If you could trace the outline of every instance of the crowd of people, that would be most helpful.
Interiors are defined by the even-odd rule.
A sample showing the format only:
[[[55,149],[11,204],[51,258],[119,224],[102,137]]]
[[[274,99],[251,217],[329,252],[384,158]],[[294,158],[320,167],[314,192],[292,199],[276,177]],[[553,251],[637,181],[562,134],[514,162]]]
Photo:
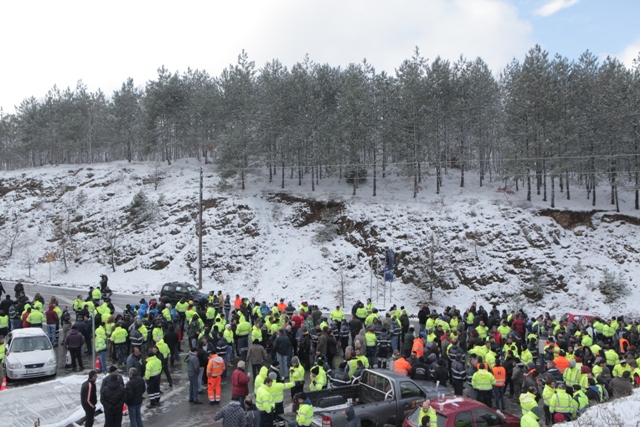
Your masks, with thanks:
[[[531,319],[521,310],[509,313],[494,306],[488,311],[474,303],[462,312],[453,306],[439,313],[424,304],[417,314],[417,323],[404,307],[392,306],[382,314],[370,300],[356,302],[346,314],[340,306],[324,314],[317,306],[304,301],[296,305],[283,299],[275,303],[212,292],[195,301],[182,298],[174,304],[166,298],[138,301],[118,314],[104,290],[108,289],[106,275],[98,288],[91,288],[88,296],[78,295],[70,310],[51,297],[47,312],[38,317],[45,301],[39,294],[29,301],[20,282],[15,288],[16,300],[8,298],[0,304],[0,335],[15,327],[46,327],[53,345],[63,344],[71,356],[69,369],[85,369],[81,358],[95,349],[99,362],[81,389],[81,401],[87,415],[86,425],[91,426],[97,398],[95,383],[99,373],[106,373],[99,392],[108,425],[120,425],[123,405],[127,403],[132,426],[143,426],[140,413],[145,392],[151,409],[161,405],[161,378],[163,373],[170,389],[173,385],[170,367],[182,361],[189,379],[189,403],[202,404],[201,394],[206,392],[208,405],[219,405],[227,377],[231,379],[231,404],[216,414],[229,427],[229,419],[240,419],[255,427],[272,427],[284,412],[285,390],[289,390],[299,426],[310,426],[314,410],[304,393],[354,381],[366,367],[388,369],[397,373],[450,386],[455,394],[468,396],[495,408],[504,409],[507,396],[522,405],[523,425],[535,426],[543,416],[547,425],[578,417],[587,407],[610,398],[627,395],[640,384],[638,324],[617,316],[609,320],[583,317],[578,321],[563,321],[547,313]],[[11,324],[4,324],[6,308]],[[130,380],[125,382],[120,371],[125,372]]]

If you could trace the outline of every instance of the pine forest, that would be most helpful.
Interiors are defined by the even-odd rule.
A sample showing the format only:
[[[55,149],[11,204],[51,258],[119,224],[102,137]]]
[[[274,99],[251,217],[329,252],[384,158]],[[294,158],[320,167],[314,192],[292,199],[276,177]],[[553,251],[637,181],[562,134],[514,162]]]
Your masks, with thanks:
[[[458,174],[460,187],[469,179],[499,181],[512,191],[526,191],[528,201],[534,191],[553,207],[557,196],[570,198],[575,187],[595,203],[617,205],[618,188],[635,192],[635,209],[639,209],[640,167],[640,55],[629,69],[616,58],[599,59],[588,51],[575,60],[550,54],[537,45],[528,52],[522,62],[514,59],[497,76],[480,57],[472,61],[461,56],[455,63],[438,57],[430,61],[416,48],[411,58],[403,61],[391,76],[365,61],[342,68],[314,62],[308,57],[288,68],[275,59],[258,69],[245,51],[216,78],[199,69],[173,73],[161,66],[156,79],[139,86],[130,78],[110,96],[100,90],[91,93],[81,80],[74,89],[53,87],[44,97],[31,96],[16,107],[15,114],[0,113],[0,170],[49,165],[107,162],[116,160],[168,162],[189,156],[216,165],[217,173],[245,188],[248,176],[258,171],[279,186],[304,185],[313,190],[326,177],[342,177],[357,193],[359,184],[367,180],[375,197],[377,180],[390,175],[406,177],[407,192],[430,191],[442,193],[443,174]]]

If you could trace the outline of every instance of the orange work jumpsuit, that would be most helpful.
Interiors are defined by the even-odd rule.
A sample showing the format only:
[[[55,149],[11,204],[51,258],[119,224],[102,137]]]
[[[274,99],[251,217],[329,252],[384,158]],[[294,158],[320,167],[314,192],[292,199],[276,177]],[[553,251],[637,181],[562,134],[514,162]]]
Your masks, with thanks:
[[[224,359],[216,354],[212,354],[209,359],[206,370],[208,381],[208,398],[210,402],[220,402],[221,398],[221,376],[225,369]]]

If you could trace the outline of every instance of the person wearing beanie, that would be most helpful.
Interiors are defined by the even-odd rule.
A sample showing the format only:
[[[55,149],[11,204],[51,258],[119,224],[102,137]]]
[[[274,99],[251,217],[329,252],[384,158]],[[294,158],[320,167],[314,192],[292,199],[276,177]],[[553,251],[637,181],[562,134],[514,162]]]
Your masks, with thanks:
[[[314,412],[313,407],[305,392],[301,392],[296,395],[297,402],[299,405],[297,413],[296,420],[289,423],[288,427],[308,427],[312,424]]]
[[[540,411],[539,407],[535,406],[531,410],[526,412],[521,419],[520,422],[521,427],[541,427],[538,421],[540,418]]]
[[[295,395],[303,391],[305,382],[305,369],[300,362],[299,358],[295,355],[291,360],[291,366],[289,369],[289,380],[295,384],[291,389],[291,397],[295,404]]]
[[[564,381],[567,387],[572,387],[579,383],[581,372],[581,368],[577,367],[577,364],[575,360],[569,360],[569,366],[564,370],[563,377]]]

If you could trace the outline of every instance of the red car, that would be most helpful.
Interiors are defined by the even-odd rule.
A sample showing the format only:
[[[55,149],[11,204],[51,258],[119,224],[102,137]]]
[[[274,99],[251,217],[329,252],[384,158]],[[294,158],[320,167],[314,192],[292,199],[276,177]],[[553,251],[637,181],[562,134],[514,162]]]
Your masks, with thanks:
[[[469,398],[453,395],[455,396],[447,396],[442,399],[432,399],[430,403],[437,413],[437,423],[438,427],[482,427],[497,426],[520,427],[520,419],[517,417],[505,412],[494,410],[479,402]],[[408,415],[402,423],[402,427],[419,427],[420,425],[418,418],[420,410],[419,406]]]
[[[596,315],[591,314],[577,313],[571,313],[567,312],[562,316],[560,320],[566,322],[572,322],[576,324],[582,323],[585,327],[588,322],[593,322],[597,320],[603,321],[601,317]]]

